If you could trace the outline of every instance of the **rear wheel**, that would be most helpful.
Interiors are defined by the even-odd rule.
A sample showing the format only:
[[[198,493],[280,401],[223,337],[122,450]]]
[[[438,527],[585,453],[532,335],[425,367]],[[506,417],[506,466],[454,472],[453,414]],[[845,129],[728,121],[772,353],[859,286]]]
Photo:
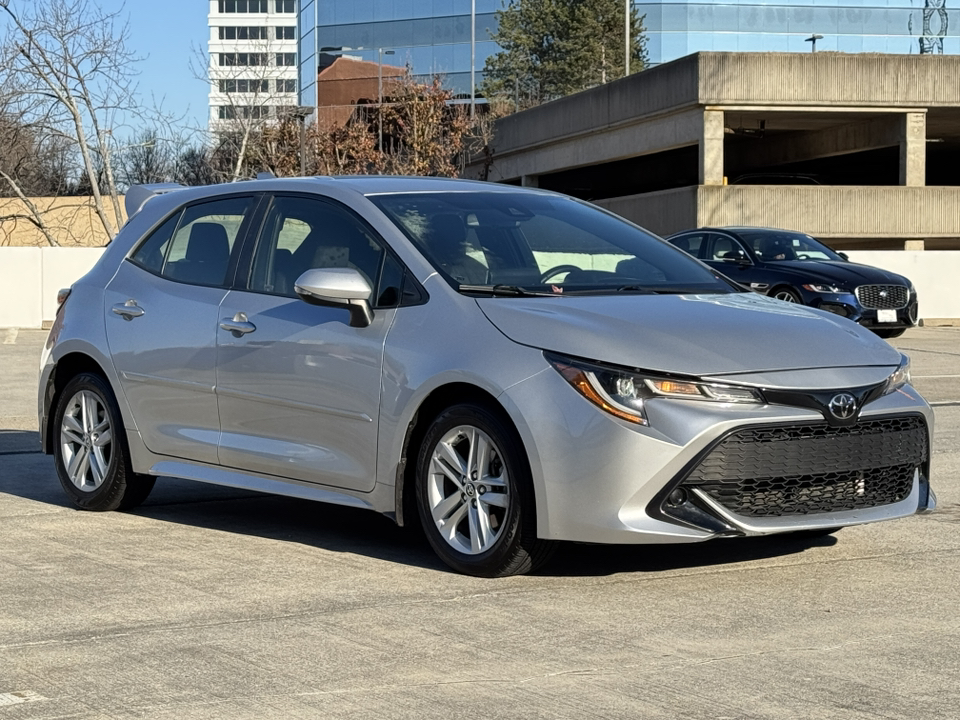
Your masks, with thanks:
[[[87,510],[100,511],[132,508],[144,501],[154,486],[155,478],[134,473],[131,465],[119,409],[112,391],[106,381],[96,374],[83,373],[70,380],[60,395],[54,416],[54,454],[58,476],[62,486],[76,507]]]
[[[552,553],[554,543],[536,538],[534,501],[528,465],[515,431],[495,414],[480,405],[464,404],[449,408],[434,420],[427,432],[419,454],[416,481],[416,494],[421,521],[430,544],[444,562],[458,572],[481,577],[500,577],[528,572],[543,564]]]

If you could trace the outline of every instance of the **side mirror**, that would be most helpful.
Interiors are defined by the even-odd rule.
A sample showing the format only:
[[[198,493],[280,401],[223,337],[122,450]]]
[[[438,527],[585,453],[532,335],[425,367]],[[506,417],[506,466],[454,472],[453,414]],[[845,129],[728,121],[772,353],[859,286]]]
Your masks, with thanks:
[[[837,254],[845,261],[849,261],[849,257],[846,253],[842,252],[838,252]]]
[[[734,264],[736,264],[741,267],[746,267],[752,265],[751,260],[744,254],[741,252],[730,256],[722,258],[723,262]]]
[[[351,327],[368,327],[373,321],[373,312],[370,302],[372,290],[368,282],[361,273],[352,268],[307,269],[295,282],[294,290],[305,302],[316,305],[349,309]]]

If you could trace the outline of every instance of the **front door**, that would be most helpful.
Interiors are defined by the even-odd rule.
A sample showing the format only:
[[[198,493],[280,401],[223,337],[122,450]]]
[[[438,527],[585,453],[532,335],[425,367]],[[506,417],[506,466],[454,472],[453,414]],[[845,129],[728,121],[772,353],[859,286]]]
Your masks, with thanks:
[[[353,490],[370,491],[375,486],[377,437],[384,340],[396,310],[378,309],[370,327],[350,328],[348,310],[310,305],[297,297],[292,286],[301,273],[313,267],[354,267],[376,288],[384,253],[378,237],[350,211],[333,202],[311,197],[275,197],[266,217],[254,255],[244,289],[231,290],[220,307],[221,322],[242,324],[241,331],[222,329],[217,331],[217,388],[222,430],[218,459],[225,466]]]

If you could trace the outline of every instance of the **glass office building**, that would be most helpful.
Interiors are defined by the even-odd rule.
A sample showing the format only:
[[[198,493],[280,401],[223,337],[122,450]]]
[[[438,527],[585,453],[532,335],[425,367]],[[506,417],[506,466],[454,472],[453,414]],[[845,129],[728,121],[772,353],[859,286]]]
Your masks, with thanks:
[[[645,16],[650,63],[664,63],[698,51],[770,51],[809,52],[812,44],[805,39],[818,34],[816,51],[960,54],[960,8],[960,0],[650,0],[646,2],[634,0],[638,13]],[[315,105],[319,52],[326,47],[376,63],[380,57],[379,48],[394,54],[382,57],[386,64],[411,66],[415,75],[444,74],[450,87],[461,96],[470,94],[470,24],[471,0],[300,0],[300,84],[302,105]],[[495,12],[502,7],[501,0],[476,0],[476,79],[479,84],[486,58],[497,51],[497,45],[488,39],[497,26]]]
[[[471,0],[301,0],[300,17],[300,81],[302,105],[316,105],[316,78],[320,52],[342,53],[368,61],[379,62],[381,49],[393,53],[382,57],[384,64],[411,67],[417,76],[443,75],[448,86],[461,96],[470,96],[471,28]],[[498,50],[489,37],[497,27],[495,13],[501,6],[500,0],[475,0],[475,56],[476,82],[479,83],[486,58]]]
[[[699,51],[753,51],[810,52],[812,43],[805,39],[817,34],[816,50],[855,53],[891,53],[904,54],[935,53],[960,54],[960,9],[960,0],[685,0],[634,2],[638,12],[646,17],[649,56],[652,63],[662,63]]]

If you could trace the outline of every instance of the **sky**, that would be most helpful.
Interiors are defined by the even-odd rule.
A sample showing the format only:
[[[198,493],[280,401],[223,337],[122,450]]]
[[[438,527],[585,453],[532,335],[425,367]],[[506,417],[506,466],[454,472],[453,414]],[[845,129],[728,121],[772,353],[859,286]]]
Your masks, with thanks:
[[[130,45],[144,59],[139,64],[139,89],[142,101],[148,105],[152,105],[151,95],[168,112],[177,117],[184,116],[184,123],[191,127],[206,129],[208,113],[208,86],[206,81],[197,79],[189,66],[192,58],[196,66],[196,47],[200,47],[205,55],[209,34],[207,18],[209,3],[205,0],[95,0],[106,12],[121,11],[129,17]]]

